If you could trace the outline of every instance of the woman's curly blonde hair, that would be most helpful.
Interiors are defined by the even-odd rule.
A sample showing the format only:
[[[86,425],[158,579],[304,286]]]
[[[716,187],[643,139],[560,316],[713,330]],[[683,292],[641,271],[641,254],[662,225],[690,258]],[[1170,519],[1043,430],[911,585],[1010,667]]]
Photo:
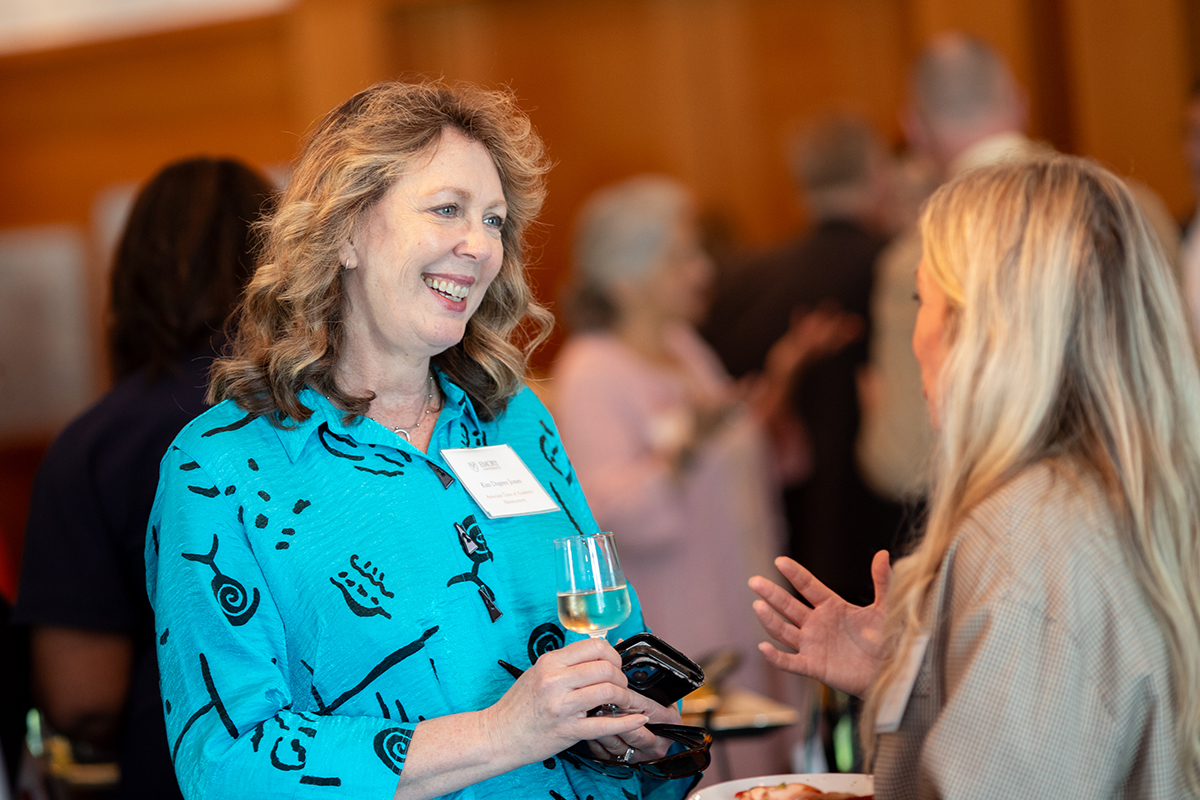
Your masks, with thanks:
[[[269,414],[273,424],[305,420],[313,413],[299,401],[299,392],[309,385],[351,416],[365,414],[374,396],[350,396],[337,386],[334,373],[342,352],[347,299],[338,254],[360,215],[377,203],[416,159],[438,143],[444,130],[453,129],[486,147],[498,172],[508,209],[502,230],[503,258],[499,274],[488,289],[461,342],[433,358],[433,363],[469,395],[483,419],[495,418],[522,385],[529,353],[547,336],[553,321],[548,311],[535,301],[524,276],[523,236],[543,204],[548,167],[543,144],[510,94],[466,85],[383,82],[358,93],[326,115],[310,135],[276,213],[262,223],[263,256],[238,308],[230,355],[214,363],[209,393],[211,403],[232,397],[247,413]],[[513,341],[519,332],[524,334],[524,347]]]

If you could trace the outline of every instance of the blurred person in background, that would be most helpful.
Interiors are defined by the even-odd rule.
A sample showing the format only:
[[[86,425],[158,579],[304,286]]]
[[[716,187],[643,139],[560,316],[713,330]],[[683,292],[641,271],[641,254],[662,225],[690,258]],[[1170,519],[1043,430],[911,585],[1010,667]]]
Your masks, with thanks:
[[[890,159],[878,137],[864,120],[839,114],[818,120],[796,135],[790,152],[792,173],[798,192],[813,219],[813,228],[782,248],[731,266],[720,274],[712,308],[701,331],[734,377],[761,370],[771,346],[788,330],[794,314],[828,304],[867,320],[875,260],[887,242],[891,196]],[[867,362],[867,336],[863,336],[808,366],[801,379],[788,386],[789,410],[805,423],[812,449],[812,471],[808,478],[784,490],[784,507],[789,529],[788,554],[804,563],[814,565],[842,595],[869,602],[873,587],[861,568],[877,550],[888,548],[900,518],[900,508],[875,495],[859,477],[854,451],[860,422],[856,373]]]
[[[69,737],[80,760],[117,760],[121,772],[116,798],[168,798],[180,796],[171,765],[159,691],[152,616],[145,589],[144,542],[161,458],[183,425],[204,410],[208,367],[224,341],[221,331],[253,269],[252,225],[269,204],[273,189],[258,173],[238,161],[202,157],[175,162],[162,169],[139,191],[118,247],[111,275],[109,357],[116,386],[56,437],[37,473],[26,530],[21,580],[14,621],[31,626],[32,660],[35,701],[52,730]]]
[[[1200,335],[1200,83],[1192,85],[1185,111],[1185,129],[1184,152],[1194,196],[1197,200],[1197,210],[1186,225],[1181,257],[1182,282],[1189,309],[1193,319],[1193,327]]]
[[[921,218],[923,252],[915,282],[921,306],[911,339],[937,440],[927,523],[920,541],[890,576],[885,552],[871,564],[877,599],[866,608],[848,604],[797,563],[781,559],[778,566],[809,606],[766,579],[754,578],[755,610],[768,633],[790,652],[762,643],[763,654],[777,666],[867,697],[863,728],[874,752],[875,796],[881,800],[1005,800],[1016,797],[1173,799],[1200,796],[1200,369],[1176,276],[1134,194],[1113,173],[1085,159],[1051,155],[971,170],[935,192]]]
[[[790,243],[765,255],[733,264],[722,272],[711,313],[702,331],[735,377],[760,368],[770,347],[786,329],[794,313],[829,304],[867,321],[876,260],[896,226],[893,163],[871,125],[854,116],[832,115],[815,121],[794,136],[790,150],[791,171],[798,194],[813,221],[812,228]],[[868,325],[863,336],[814,363],[789,388],[789,410],[804,423],[812,446],[812,472],[808,479],[783,489],[783,503],[788,526],[788,555],[817,572],[835,592],[868,604],[874,588],[864,566],[879,549],[893,549],[902,525],[903,506],[874,492],[860,476],[855,453],[860,424],[858,374],[867,362]],[[858,699],[823,690],[819,721],[809,742],[809,764],[795,767],[801,771],[821,768],[812,751],[820,742],[825,763],[842,771],[861,770],[861,751],[856,745]]]
[[[781,696],[774,677],[754,655],[755,623],[736,599],[749,596],[744,581],[783,550],[783,528],[778,505],[779,483],[806,475],[810,458],[804,434],[787,413],[786,390],[795,372],[823,349],[839,345],[848,325],[842,316],[820,313],[785,330],[767,358],[749,404],[740,402],[727,372],[693,327],[706,312],[713,267],[701,244],[693,198],[681,184],[667,177],[646,174],[602,189],[590,198],[578,216],[574,250],[576,275],[568,313],[572,332],[552,371],[551,386],[562,438],[601,527],[615,532],[626,574],[638,588],[648,626],[672,645],[698,660],[722,648],[733,647],[745,661],[729,682],[750,690]],[[786,754],[776,739],[769,746],[756,741],[729,743],[733,775],[742,777],[786,769]],[[774,451],[765,430],[775,430]]]
[[[879,257],[870,305],[869,364],[862,377],[862,424],[858,442],[859,467],[868,484],[879,494],[899,503],[918,503],[925,495],[927,469],[933,436],[921,391],[920,372],[909,345],[918,307],[913,300],[912,279],[920,259],[920,239],[914,225],[899,236]],[[952,32],[937,39],[920,55],[910,78],[910,103],[905,119],[905,132],[913,150],[931,161],[944,178],[988,163],[1026,157],[1047,149],[1024,136],[1027,114],[1026,100],[1001,57],[991,47],[977,39]]]
[[[954,32],[938,36],[920,55],[910,75],[910,100],[904,120],[906,136],[914,152],[932,163],[944,181],[977,167],[1051,153],[1050,146],[1030,140],[1025,133],[1028,120],[1027,99],[1000,53],[980,39]],[[912,278],[921,257],[920,238],[914,226],[894,240],[878,259],[870,311],[869,363],[861,382],[863,418],[858,444],[859,466],[869,485],[884,497],[919,507],[924,501],[933,436],[921,391],[920,372],[909,343],[918,308],[912,297]],[[1130,180],[1130,188],[1157,235],[1170,265],[1177,266],[1179,259],[1179,233],[1162,200],[1146,186]]]

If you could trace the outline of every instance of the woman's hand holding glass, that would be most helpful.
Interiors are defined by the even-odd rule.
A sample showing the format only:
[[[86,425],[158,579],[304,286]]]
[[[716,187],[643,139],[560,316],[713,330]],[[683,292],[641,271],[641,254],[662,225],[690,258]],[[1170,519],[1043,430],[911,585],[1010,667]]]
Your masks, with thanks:
[[[550,757],[580,741],[629,734],[650,720],[648,715],[633,713],[621,716],[588,716],[589,710],[603,704],[612,703],[624,707],[636,705],[635,693],[628,689],[619,655],[603,640],[587,639],[543,654],[532,667],[524,672],[498,702],[484,711],[486,724],[495,746],[500,751],[518,750],[521,763],[533,763]]]
[[[595,737],[589,744],[592,752],[597,758],[609,760],[620,759],[632,763],[647,761],[665,756],[672,743],[670,739],[658,736],[642,725],[633,729],[615,734]],[[628,697],[624,702],[615,704],[622,710],[618,719],[627,719],[629,714],[646,718],[650,723],[681,724],[681,717],[675,706],[665,707],[634,691],[627,690]]]
[[[632,747],[638,755],[633,761],[662,757],[670,746],[670,741],[656,736],[644,727],[647,722],[679,724],[680,718],[674,708],[665,708],[627,688],[619,654],[605,640],[589,638],[543,654],[531,668],[525,671],[498,702],[482,712],[485,726],[496,750],[515,754],[520,763],[533,763],[551,757],[583,740],[592,740],[592,750],[600,758],[616,758]],[[619,716],[587,714],[592,709],[603,704],[614,704],[627,712]]]
[[[766,641],[758,646],[770,663],[783,670],[813,678],[835,689],[861,697],[870,686],[884,656],[883,627],[890,562],[886,551],[879,551],[874,557],[871,568],[876,600],[865,608],[850,604],[819,581],[806,569],[792,559],[779,557],[775,562],[781,573],[813,607],[807,606],[782,587],[761,576],[750,578],[750,588],[763,599],[754,601],[754,610],[764,628],[770,636],[797,652],[787,654]]]
[[[555,540],[557,599],[560,622],[568,629],[604,643],[603,653],[617,668],[616,683],[624,690],[623,701],[598,703],[588,708],[594,718],[630,715],[643,720],[641,724],[578,738],[592,740],[591,749],[598,758],[619,758],[638,761],[661,757],[670,746],[670,741],[654,734],[644,727],[644,721],[678,724],[680,717],[674,708],[668,709],[627,688],[627,681],[621,670],[621,658],[605,639],[606,633],[626,620],[631,608],[627,586],[617,553],[614,535],[608,531],[594,534],[566,537]]]

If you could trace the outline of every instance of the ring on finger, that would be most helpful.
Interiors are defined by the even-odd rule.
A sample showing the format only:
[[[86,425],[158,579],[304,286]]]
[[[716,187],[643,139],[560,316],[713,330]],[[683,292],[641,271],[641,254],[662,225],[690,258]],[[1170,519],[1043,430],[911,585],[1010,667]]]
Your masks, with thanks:
[[[635,752],[635,748],[628,747],[625,753],[617,757],[617,762],[623,764],[629,764]]]

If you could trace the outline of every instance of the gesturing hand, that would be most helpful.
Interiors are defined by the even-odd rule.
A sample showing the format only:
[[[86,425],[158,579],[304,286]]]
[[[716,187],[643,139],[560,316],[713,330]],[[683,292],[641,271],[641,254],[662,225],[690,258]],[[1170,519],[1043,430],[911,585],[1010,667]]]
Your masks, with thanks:
[[[890,567],[887,551],[879,551],[873,558],[871,569],[875,590],[875,601],[867,607],[853,606],[828,588],[794,560],[787,558],[776,559],[776,566],[795,588],[813,607],[809,608],[781,587],[761,576],[751,578],[748,585],[763,599],[754,601],[754,610],[767,634],[797,652],[785,653],[766,641],[758,646],[770,663],[789,672],[814,678],[835,689],[860,696],[868,689],[883,657],[882,623],[886,608],[886,596]]]

